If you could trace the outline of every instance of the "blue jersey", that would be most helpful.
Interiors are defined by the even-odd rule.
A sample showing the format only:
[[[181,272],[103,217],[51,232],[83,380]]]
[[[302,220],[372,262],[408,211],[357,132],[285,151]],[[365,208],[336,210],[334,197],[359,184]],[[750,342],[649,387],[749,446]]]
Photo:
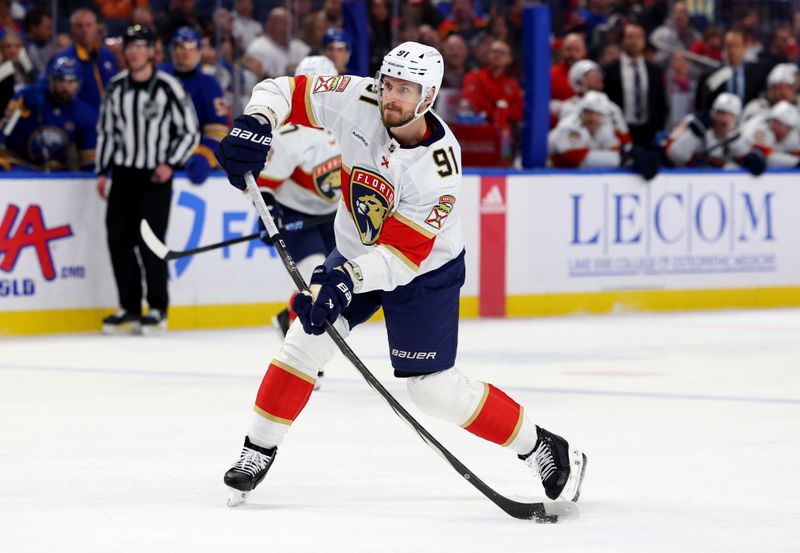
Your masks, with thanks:
[[[207,158],[211,167],[214,168],[217,164],[214,152],[218,143],[227,135],[230,125],[230,111],[228,103],[220,85],[214,77],[202,72],[199,65],[193,70],[186,72],[178,71],[173,64],[167,63],[159,66],[160,69],[178,78],[191,98],[196,111],[202,135],[200,143],[194,153],[201,154]]]
[[[9,104],[4,121],[0,125],[6,148],[15,154],[21,160],[42,166],[48,160],[52,169],[68,168],[68,154],[70,144],[76,144],[78,151],[80,169],[93,171],[97,132],[98,113],[94,108],[77,98],[66,104],[55,103],[45,85],[38,84],[25,87],[16,94]]]
[[[76,60],[81,73],[81,87],[77,96],[86,103],[93,107],[94,111],[98,112],[108,84],[111,78],[118,73],[118,69],[115,58],[111,50],[103,46],[96,50],[91,52],[78,45],[74,44],[69,47],[55,54],[47,65],[47,74],[51,70],[56,60],[61,57],[68,57]]]

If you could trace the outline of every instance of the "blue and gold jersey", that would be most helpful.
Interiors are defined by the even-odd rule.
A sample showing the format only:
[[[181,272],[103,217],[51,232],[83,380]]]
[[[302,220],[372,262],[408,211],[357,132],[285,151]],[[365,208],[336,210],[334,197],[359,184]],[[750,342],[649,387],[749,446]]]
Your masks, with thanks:
[[[196,111],[202,135],[200,143],[194,153],[203,155],[207,158],[211,168],[216,167],[217,163],[214,153],[216,146],[227,134],[230,127],[231,113],[229,104],[218,82],[213,76],[203,73],[199,66],[193,70],[186,72],[178,71],[173,64],[163,64],[158,68],[178,78],[191,98]]]
[[[0,126],[6,149],[22,160],[41,167],[47,162],[52,169],[68,168],[69,150],[70,144],[75,144],[78,150],[79,165],[82,170],[93,170],[97,135],[96,127],[98,115],[95,109],[77,97],[64,105],[54,102],[49,92],[43,84],[27,86],[16,94],[9,104],[5,117]]]

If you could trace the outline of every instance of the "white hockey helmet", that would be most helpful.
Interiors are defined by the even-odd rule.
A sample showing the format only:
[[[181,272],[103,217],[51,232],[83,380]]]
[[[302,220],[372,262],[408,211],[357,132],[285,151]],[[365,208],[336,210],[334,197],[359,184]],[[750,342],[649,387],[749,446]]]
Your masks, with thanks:
[[[791,128],[796,128],[800,127],[800,113],[795,105],[786,101],[780,101],[771,108],[769,112],[769,119],[776,120]]]
[[[439,51],[432,47],[415,42],[408,41],[397,46],[384,56],[381,66],[375,77],[375,86],[378,93],[379,103],[382,103],[382,80],[383,76],[393,77],[419,84],[421,88],[421,98],[415,109],[414,118],[405,125],[410,124],[431,108],[441,87],[444,71],[443,57]],[[430,100],[429,106],[420,113],[420,108],[426,100]]]
[[[798,69],[797,65],[790,63],[782,63],[775,66],[768,75],[767,82],[767,86],[769,87],[780,84],[788,84],[796,87]]]
[[[295,71],[295,76],[306,75],[304,76],[319,75],[338,75],[338,72],[332,60],[326,56],[318,55],[304,57],[298,65]]]
[[[584,110],[591,111],[605,115],[609,114],[610,108],[610,101],[604,92],[594,91],[592,90],[585,93],[581,99],[579,104],[582,111]]]
[[[571,66],[568,73],[568,81],[571,88],[578,94],[582,94],[587,91],[583,84],[583,80],[587,73],[591,71],[597,71],[602,76],[602,70],[598,64],[590,60],[580,60]]]
[[[742,107],[740,98],[736,95],[729,93],[721,93],[712,104],[711,111],[721,111],[732,114],[738,119],[741,113]]]

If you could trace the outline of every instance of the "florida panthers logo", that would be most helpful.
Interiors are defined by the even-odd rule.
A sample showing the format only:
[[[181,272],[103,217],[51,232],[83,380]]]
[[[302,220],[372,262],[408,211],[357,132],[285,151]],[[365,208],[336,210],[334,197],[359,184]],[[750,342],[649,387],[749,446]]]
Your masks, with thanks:
[[[318,195],[331,202],[338,200],[339,194],[341,187],[341,156],[336,156],[314,168],[312,174],[314,186]]]
[[[371,245],[375,243],[379,236],[385,219],[393,207],[394,199],[394,188],[380,175],[372,171],[356,167],[351,174],[348,199],[350,211],[360,235],[362,243],[366,245]]]

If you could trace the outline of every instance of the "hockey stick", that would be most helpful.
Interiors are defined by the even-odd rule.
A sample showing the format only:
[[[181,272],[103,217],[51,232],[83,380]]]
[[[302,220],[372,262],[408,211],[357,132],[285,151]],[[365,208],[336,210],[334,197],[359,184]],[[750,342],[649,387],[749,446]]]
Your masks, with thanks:
[[[263,239],[269,237],[267,230],[192,249],[180,251],[170,250],[155,234],[145,219],[140,221],[140,234],[147,247],[158,257],[167,261],[186,257],[205,252],[256,239]],[[334,220],[335,213],[330,214],[290,223],[281,227],[286,231],[296,231],[321,225]]]
[[[383,397],[398,416],[404,421],[438,454],[443,458],[465,479],[510,516],[520,519],[532,519],[537,522],[546,523],[555,523],[562,517],[578,514],[577,506],[569,502],[527,503],[517,502],[498,493],[479,478],[430,434],[382,385],[352,350],[344,339],[330,323],[326,323],[326,331],[340,350],[373,389]],[[255,207],[269,234],[274,240],[274,245],[298,290],[308,292],[308,286],[299,272],[270,214],[252,175],[248,173],[244,177]]]

